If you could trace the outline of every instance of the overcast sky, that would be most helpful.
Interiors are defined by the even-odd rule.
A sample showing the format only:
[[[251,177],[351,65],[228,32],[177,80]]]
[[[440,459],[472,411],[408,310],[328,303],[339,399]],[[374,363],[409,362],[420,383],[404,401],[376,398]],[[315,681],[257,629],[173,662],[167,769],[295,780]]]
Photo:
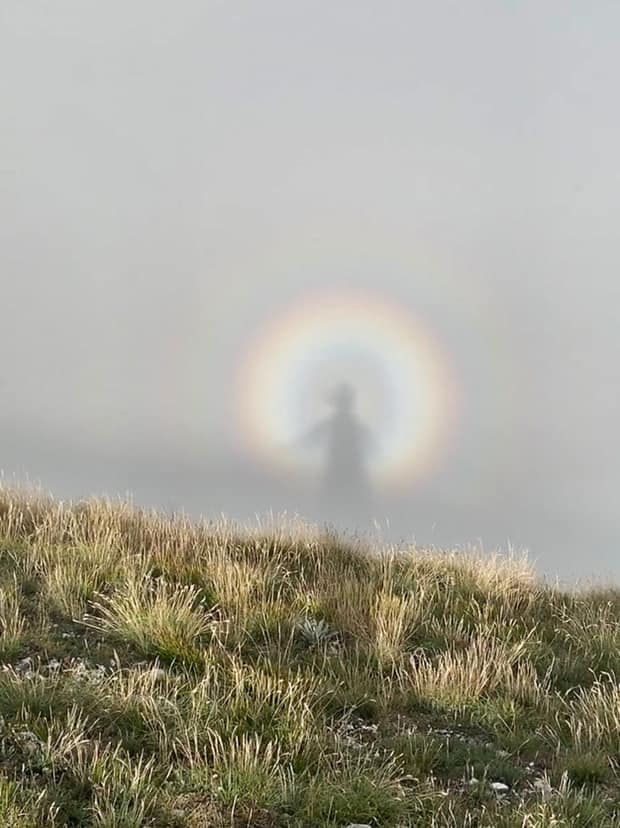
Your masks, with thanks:
[[[462,391],[463,406],[452,446],[423,487],[404,488],[387,508],[397,527],[424,542],[526,545],[547,574],[620,577],[620,436],[619,318],[620,112],[618,105],[620,4],[563,0],[393,2],[272,0],[237,2],[134,0],[3,0],[0,9],[0,275],[2,318],[0,328],[0,466],[9,474],[27,475],[64,496],[129,490],[157,505],[251,513],[266,506],[257,468],[250,474],[233,451],[239,439],[229,424],[236,397],[230,381],[244,347],[270,319],[325,286],[365,287],[422,318],[446,351]]]

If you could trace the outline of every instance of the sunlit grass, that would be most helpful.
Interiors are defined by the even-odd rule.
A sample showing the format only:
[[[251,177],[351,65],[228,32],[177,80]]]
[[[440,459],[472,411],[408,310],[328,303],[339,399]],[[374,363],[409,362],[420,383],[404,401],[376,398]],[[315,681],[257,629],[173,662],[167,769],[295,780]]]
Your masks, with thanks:
[[[64,504],[31,493],[0,490],[0,825],[153,826],[295,828],[339,828],[343,825],[480,827],[611,826],[620,824],[618,758],[620,754],[620,590],[561,591],[538,582],[526,560],[475,553],[409,549],[371,550],[362,543],[297,523],[266,523],[250,529],[221,521],[201,524],[133,509],[130,505],[105,501]]]
[[[197,586],[170,583],[162,578],[138,577],[132,576],[109,596],[99,596],[91,602],[93,613],[85,616],[85,624],[135,646],[143,655],[160,657],[168,661],[178,660],[187,662],[199,660],[202,649],[210,642],[215,622],[209,607],[204,606],[201,591]]]
[[[19,649],[27,622],[21,611],[21,593],[16,581],[10,587],[0,588],[0,654],[3,658],[7,658],[16,653]]]

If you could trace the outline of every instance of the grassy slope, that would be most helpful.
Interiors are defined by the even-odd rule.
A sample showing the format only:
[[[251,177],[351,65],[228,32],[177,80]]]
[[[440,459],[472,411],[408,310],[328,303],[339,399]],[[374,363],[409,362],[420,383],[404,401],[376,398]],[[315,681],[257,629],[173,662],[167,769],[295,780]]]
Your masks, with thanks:
[[[65,506],[21,493],[0,491],[0,825],[195,826],[346,826],[350,821],[379,826],[619,826],[620,686],[620,591],[567,594],[538,584],[524,564],[447,554],[395,553],[381,559],[338,539],[295,526],[284,532],[239,531],[227,525],[196,526],[101,502]]]

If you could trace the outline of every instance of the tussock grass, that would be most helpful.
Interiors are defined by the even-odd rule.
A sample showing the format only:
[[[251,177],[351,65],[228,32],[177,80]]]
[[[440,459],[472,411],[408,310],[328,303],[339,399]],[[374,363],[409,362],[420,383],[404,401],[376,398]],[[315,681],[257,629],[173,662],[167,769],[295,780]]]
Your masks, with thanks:
[[[85,623],[95,629],[111,634],[120,640],[134,645],[143,655],[160,657],[168,661],[178,660],[189,662],[201,659],[201,646],[210,639],[215,621],[204,605],[200,589],[194,586],[169,583],[161,578],[129,577],[121,588],[109,596],[99,596],[91,603],[95,613],[85,616]]]
[[[21,611],[20,589],[15,581],[12,588],[0,588],[0,653],[3,658],[9,657],[18,651],[25,631],[26,623]]]
[[[96,593],[108,584],[118,581],[121,575],[118,569],[118,556],[113,548],[98,546],[91,547],[77,546],[60,547],[58,548],[44,549],[38,554],[39,574],[49,607],[53,610],[69,619],[80,619],[85,612],[89,601]]]
[[[421,653],[411,659],[410,686],[418,698],[429,700],[458,713],[490,697],[498,696],[507,701],[519,701],[532,706],[543,706],[546,702],[547,696],[546,687],[539,679],[533,664],[523,657],[527,646],[522,642],[511,645],[492,635],[486,633],[472,639],[463,649],[455,647],[440,654],[435,660]]]
[[[620,756],[620,687],[613,676],[607,676],[602,680],[597,680],[590,688],[580,688],[565,705],[564,719],[570,744],[576,746],[580,751],[605,750],[613,757]]]
[[[367,544],[296,522],[260,524],[253,530],[222,521],[195,524],[183,517],[168,518],[107,500],[63,504],[34,492],[0,490],[0,825],[140,826],[338,828],[352,822],[381,826],[540,828],[544,826],[614,826],[620,824],[620,682],[620,591],[610,588],[566,592],[538,581],[526,560],[467,552],[368,548]]]
[[[52,826],[56,824],[57,809],[53,804],[46,807],[44,790],[37,794],[26,791],[18,784],[1,774],[0,779],[0,824],[5,828],[43,828],[43,826]]]

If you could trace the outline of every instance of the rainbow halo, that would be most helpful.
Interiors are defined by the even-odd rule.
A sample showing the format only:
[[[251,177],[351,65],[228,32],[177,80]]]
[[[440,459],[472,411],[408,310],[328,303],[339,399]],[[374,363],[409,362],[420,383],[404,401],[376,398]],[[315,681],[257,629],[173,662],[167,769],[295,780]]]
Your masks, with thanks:
[[[355,292],[325,292],[309,298],[271,321],[250,344],[238,376],[240,431],[248,449],[266,463],[287,472],[315,473],[321,464],[321,454],[302,451],[299,446],[304,434],[330,415],[327,400],[332,389],[344,380],[356,390],[356,415],[371,430],[375,447],[368,459],[369,470],[378,486],[401,486],[425,476],[434,468],[447,444],[455,418],[457,396],[455,384],[440,346],[417,318],[403,308],[371,294]]]

